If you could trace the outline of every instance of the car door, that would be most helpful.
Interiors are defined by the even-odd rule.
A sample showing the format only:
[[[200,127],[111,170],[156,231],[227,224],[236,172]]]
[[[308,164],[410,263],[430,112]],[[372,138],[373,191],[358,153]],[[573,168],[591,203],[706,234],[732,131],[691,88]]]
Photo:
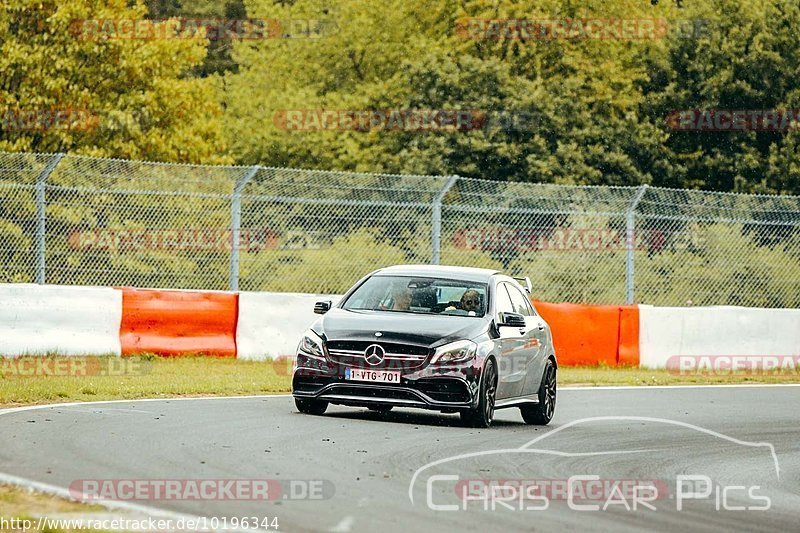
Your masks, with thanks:
[[[509,283],[506,286],[515,311],[525,317],[526,326],[525,335],[525,344],[522,351],[525,358],[518,363],[526,377],[522,378],[524,382],[519,391],[519,395],[526,395],[535,394],[538,390],[538,379],[541,375],[547,352],[548,336],[547,326],[543,319],[536,313],[527,295],[516,286]]]
[[[522,328],[502,326],[498,328],[500,339],[500,352],[498,364],[499,368],[498,399],[513,398],[521,395],[524,389],[528,366],[528,361],[531,355],[532,330],[526,316],[526,327]],[[513,287],[506,282],[499,282],[496,287],[496,294],[495,319],[497,324],[501,323],[500,313],[511,312],[525,315],[519,312],[519,308],[514,305],[509,289]]]

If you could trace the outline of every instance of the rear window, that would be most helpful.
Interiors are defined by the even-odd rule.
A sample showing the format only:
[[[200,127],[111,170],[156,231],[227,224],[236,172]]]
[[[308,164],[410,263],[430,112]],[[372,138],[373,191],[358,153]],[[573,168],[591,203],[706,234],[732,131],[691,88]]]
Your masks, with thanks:
[[[404,276],[379,276],[368,278],[343,304],[344,309],[461,316],[483,317],[486,312],[486,284],[450,279]]]

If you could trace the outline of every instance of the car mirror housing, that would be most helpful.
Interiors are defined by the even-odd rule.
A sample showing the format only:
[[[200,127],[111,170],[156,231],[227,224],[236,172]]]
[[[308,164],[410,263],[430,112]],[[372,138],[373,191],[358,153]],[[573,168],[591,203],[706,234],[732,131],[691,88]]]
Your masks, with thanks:
[[[499,315],[498,327],[511,327],[522,328],[526,327],[526,322],[524,316],[520,314],[511,312],[501,312]]]
[[[325,314],[330,310],[332,306],[332,302],[329,300],[325,301],[319,301],[315,303],[314,308],[314,314]]]

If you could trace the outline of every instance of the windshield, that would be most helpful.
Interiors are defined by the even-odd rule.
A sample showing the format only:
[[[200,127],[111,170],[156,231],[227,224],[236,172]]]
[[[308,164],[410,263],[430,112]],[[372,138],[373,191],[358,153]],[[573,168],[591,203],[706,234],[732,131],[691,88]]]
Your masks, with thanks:
[[[478,317],[484,316],[486,311],[486,284],[459,280],[405,276],[373,276],[361,285],[344,303],[343,308],[349,310],[365,310]]]

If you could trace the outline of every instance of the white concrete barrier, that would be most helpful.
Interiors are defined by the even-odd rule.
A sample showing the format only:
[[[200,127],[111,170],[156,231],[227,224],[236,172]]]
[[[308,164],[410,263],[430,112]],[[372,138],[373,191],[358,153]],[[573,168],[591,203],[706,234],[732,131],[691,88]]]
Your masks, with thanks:
[[[239,307],[236,338],[237,358],[253,360],[272,359],[282,356],[294,356],[301,334],[320,316],[313,313],[314,302],[329,299],[335,304],[342,296],[331,296],[291,293],[241,292],[239,296]]]
[[[25,354],[40,355],[51,353],[63,355],[121,355],[119,332],[122,310],[122,292],[113,288],[24,284],[0,285],[0,356],[13,357]]]
[[[779,362],[792,357],[800,364],[800,309],[763,309],[725,306],[715,307],[655,307],[642,304],[639,308],[639,363],[641,367],[660,368],[673,365],[678,357],[778,357]],[[53,354],[74,355],[121,355],[120,326],[122,316],[122,291],[113,288],[22,284],[0,284],[0,357]],[[300,336],[319,316],[313,313],[314,302],[329,299],[335,304],[342,296],[287,293],[241,292],[239,296],[236,335],[237,358],[261,360],[294,355]]]
[[[663,368],[673,356],[800,356],[800,309],[766,309],[726,306],[712,307],[656,307],[640,304],[640,367]]]

